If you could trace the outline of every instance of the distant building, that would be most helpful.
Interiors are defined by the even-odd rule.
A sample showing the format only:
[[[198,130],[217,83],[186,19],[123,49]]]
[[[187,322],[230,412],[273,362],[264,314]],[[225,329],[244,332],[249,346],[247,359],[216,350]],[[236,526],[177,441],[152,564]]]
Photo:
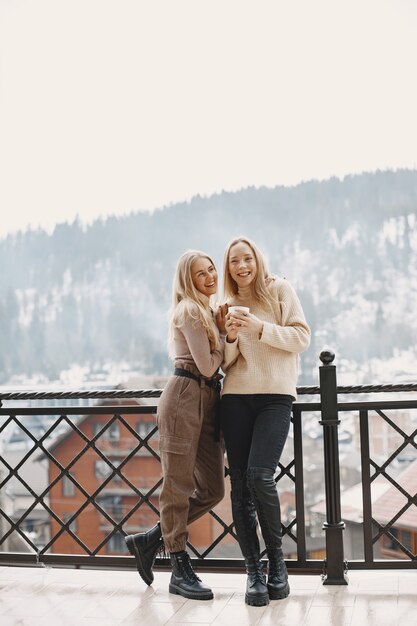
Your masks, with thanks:
[[[42,494],[47,486],[47,472],[34,460],[34,455],[30,455],[17,471],[21,480],[16,476],[10,475],[6,465],[2,462],[0,470],[0,482],[7,479],[7,481],[0,491],[0,507],[15,524],[23,515],[25,519],[18,525],[23,535],[14,530],[1,545],[0,550],[12,552],[33,552],[33,549],[24,537],[28,537],[37,548],[43,548],[49,540],[50,527],[48,513],[40,502],[34,505],[34,498],[29,489],[36,494]],[[7,446],[3,451],[1,457],[7,465],[14,469],[18,466],[21,460],[28,453],[28,446],[19,442]],[[4,536],[11,528],[8,522],[1,514],[0,519],[0,537]],[[49,500],[47,495],[44,500],[47,505]]]
[[[417,506],[412,503],[395,522],[389,531],[393,539],[385,535],[382,538],[382,543],[380,549],[381,558],[394,559],[408,559],[407,555],[398,545],[397,540],[413,554],[417,554]],[[384,526],[389,523],[400,510],[407,505],[408,500],[404,494],[392,484],[373,504],[372,508],[374,519]],[[395,480],[406,493],[415,498],[417,491],[417,461],[414,461],[400,474],[395,477]]]
[[[136,533],[149,529],[159,519],[152,507],[159,511],[159,500],[160,486],[153,488],[161,479],[161,468],[159,460],[151,453],[159,451],[159,435],[157,430],[147,443],[148,449],[143,446],[128,460],[121,470],[124,477],[116,475],[100,490],[100,487],[110,475],[112,470],[106,459],[115,467],[119,466],[139,444],[134,432],[144,439],[157,427],[155,414],[123,414],[123,406],[140,405],[136,400],[108,400],[100,405],[120,405],[120,415],[126,425],[116,418],[97,440],[95,445],[105,458],[91,448],[84,452],[71,468],[70,473],[88,495],[94,495],[96,501],[107,515],[98,511],[77,486],[67,476],[55,482],[60,472],[59,466],[67,467],[86,445],[84,438],[70,427],[46,447],[55,460],[54,462],[42,453],[42,462],[47,464],[49,484],[53,484],[49,492],[49,503],[51,509],[59,520],[69,522],[74,514],[81,506],[83,511],[70,523],[70,530],[92,551],[101,546],[97,554],[123,554],[127,552],[122,534],[116,532],[106,543],[106,539],[114,527],[114,522],[119,522],[131,511],[135,511],[123,525],[123,530],[128,533]],[[224,528],[210,515],[205,515],[190,526],[189,541],[198,548],[203,549],[212,543]],[[74,422],[83,435],[91,441],[113,418],[112,414],[100,413],[93,415],[86,415]],[[53,553],[81,553],[82,549],[68,532],[62,532],[50,547]],[[227,517],[228,495],[216,508],[222,518]],[[51,537],[58,533],[61,527],[58,521],[51,516]],[[128,483],[139,489],[145,500],[138,506],[140,500]],[[224,543],[235,543],[233,538],[228,537]]]
[[[368,418],[371,456],[376,459],[387,459],[393,452],[397,448],[404,442],[402,435],[385,419],[375,411],[369,411]],[[394,422],[397,427],[407,434],[411,434],[414,430],[415,426],[412,421],[412,413],[408,410],[391,409],[383,412],[388,418]],[[400,461],[409,462],[417,458],[417,451],[413,446],[409,446],[400,453],[398,457]],[[355,421],[355,433],[354,437],[356,450],[360,450],[360,429],[359,420]]]
[[[363,516],[362,481],[341,493],[341,516],[345,524],[345,530],[343,535],[345,559],[352,560],[364,558],[363,537]],[[385,534],[374,545],[374,559],[407,559],[408,557],[395,540],[399,541],[404,546],[413,554],[417,554],[417,507],[412,503],[387,531],[392,535],[394,539]],[[407,505],[408,500],[399,489],[385,479],[378,479],[371,484],[372,518],[383,527],[390,523],[400,510]],[[406,469],[395,475],[394,479],[404,491],[414,497],[417,492],[417,461],[413,461]],[[326,518],[326,505],[324,499],[309,509],[311,516],[315,517],[317,523],[322,525]],[[373,524],[373,530],[374,536],[377,531],[377,524]]]

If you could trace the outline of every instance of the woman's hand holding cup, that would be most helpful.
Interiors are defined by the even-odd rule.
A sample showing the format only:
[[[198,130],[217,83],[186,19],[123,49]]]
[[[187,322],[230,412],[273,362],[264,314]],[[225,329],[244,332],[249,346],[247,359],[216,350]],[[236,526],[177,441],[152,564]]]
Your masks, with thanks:
[[[249,307],[229,306],[228,309],[228,313],[226,317],[226,323],[227,339],[230,343],[236,340],[239,330],[241,330],[242,322],[241,320],[242,316],[248,315],[250,310]]]
[[[239,331],[251,334],[256,334],[260,335],[262,333],[263,323],[258,317],[250,313],[249,307],[239,306],[233,306],[228,308],[228,314],[226,317],[226,330],[228,330],[228,322],[230,322],[230,329],[236,333],[236,337]],[[231,341],[235,341],[230,336],[229,330],[228,335]]]

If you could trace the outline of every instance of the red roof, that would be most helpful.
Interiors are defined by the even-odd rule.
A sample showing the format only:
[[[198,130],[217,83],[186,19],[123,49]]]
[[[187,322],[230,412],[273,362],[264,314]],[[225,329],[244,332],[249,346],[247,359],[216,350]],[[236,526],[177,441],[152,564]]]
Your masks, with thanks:
[[[408,500],[394,485],[392,485],[384,478],[371,483],[372,515],[374,519],[384,526],[407,504]],[[343,520],[358,523],[363,523],[362,487],[362,483],[359,483],[341,493],[341,516]],[[410,496],[415,496],[417,492],[417,460],[409,465],[404,471],[393,478]],[[417,531],[417,505],[411,504],[408,508],[398,519],[394,524],[396,528]],[[310,508],[311,512],[326,515],[326,501],[322,500]]]
[[[373,502],[372,509],[372,513],[375,520],[382,524],[386,524],[407,504],[408,499],[393,485],[388,488],[386,492]],[[394,479],[409,495],[414,497],[417,493],[417,460],[409,465],[401,474],[397,475]],[[417,505],[411,504],[395,523],[396,527],[413,530],[417,530]]]

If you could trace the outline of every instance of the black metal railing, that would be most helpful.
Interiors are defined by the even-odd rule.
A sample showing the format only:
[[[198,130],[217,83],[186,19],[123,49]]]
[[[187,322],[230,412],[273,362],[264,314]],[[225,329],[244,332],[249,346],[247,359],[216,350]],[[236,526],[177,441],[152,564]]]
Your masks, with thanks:
[[[154,418],[157,404],[125,404],[160,397],[161,390],[108,390],[75,392],[13,392],[0,394],[0,436],[13,426],[26,437],[26,447],[17,461],[11,462],[5,452],[0,458],[0,564],[37,564],[109,567],[133,567],[132,556],[116,555],[124,550],[123,534],[145,529],[158,518],[158,495],[162,480],[160,473],[155,477],[155,464],[159,464],[158,433]],[[388,467],[407,446],[417,450],[416,429],[408,434],[385,414],[389,410],[411,410],[417,408],[417,400],[342,402],[338,398],[343,394],[395,393],[417,391],[417,384],[337,386],[333,352],[323,351],[320,356],[320,386],[298,388],[298,395],[320,396],[320,402],[294,402],[292,419],[293,456],[280,462],[275,482],[292,482],[294,493],[294,511],[283,521],[283,534],[294,546],[294,557],[286,561],[292,571],[324,572],[324,584],[346,584],[347,562],[344,555],[343,497],[340,490],[339,427],[346,414],[358,416],[361,460],[363,558],[349,560],[349,568],[408,568],[417,566],[417,519],[415,537],[416,547],[404,543],[396,525],[401,516],[417,506],[417,493],[411,493],[389,473]],[[323,481],[325,486],[323,524],[323,559],[310,556],[305,489],[306,482],[303,428],[307,416],[315,415],[323,436]],[[215,556],[217,548],[226,540],[235,541],[236,537],[231,519],[224,520],[218,511],[210,511],[217,535],[205,546],[188,543],[197,565],[208,568],[227,569],[242,567],[242,561],[237,554],[233,557]],[[372,411],[395,431],[401,442],[382,463],[372,457],[369,417]],[[381,477],[403,497],[402,506],[383,522],[373,515],[372,484]],[[35,457],[37,463],[48,463],[48,484],[38,487],[25,473],[25,468]],[[31,504],[9,511],[6,502],[12,483],[25,493]],[[106,400],[103,404],[88,406],[40,406],[46,400]],[[24,422],[34,415],[50,416],[50,424],[44,432],[33,432]],[[379,558],[374,549],[375,545],[386,537],[400,558]],[[33,532],[33,520],[43,516],[43,539]],[[87,533],[94,515],[101,535],[92,539]],[[7,547],[13,537],[20,540],[28,552]],[[87,460],[90,474],[95,472],[93,481],[88,482],[85,471]],[[161,557],[155,564],[162,567],[168,562]],[[92,429],[91,418],[101,418]],[[149,461],[154,464],[145,471],[145,464]],[[145,479],[148,469],[151,473],[150,482]]]

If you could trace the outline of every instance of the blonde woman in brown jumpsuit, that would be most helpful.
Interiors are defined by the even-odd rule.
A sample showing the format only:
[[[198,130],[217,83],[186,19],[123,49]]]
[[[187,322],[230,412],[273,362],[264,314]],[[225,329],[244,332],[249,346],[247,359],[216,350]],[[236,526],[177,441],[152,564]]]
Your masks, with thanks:
[[[212,590],[201,582],[193,570],[186,548],[188,534],[187,526],[215,506],[224,497],[224,456],[222,446],[215,436],[215,414],[219,399],[220,387],[218,369],[223,359],[224,339],[219,333],[209,301],[217,290],[217,272],[212,259],[202,252],[190,250],[179,258],[173,285],[173,296],[170,321],[170,353],[174,360],[174,375],[169,379],[160,399],[157,416],[160,436],[160,450],[163,478],[160,500],[160,522],[148,532],[126,537],[127,546],[135,557],[139,574],[149,586],[153,581],[152,569],[156,555],[163,545],[170,556],[172,571],[169,592],[193,599],[206,600],[213,598]],[[224,320],[219,312],[218,324],[224,328]]]

